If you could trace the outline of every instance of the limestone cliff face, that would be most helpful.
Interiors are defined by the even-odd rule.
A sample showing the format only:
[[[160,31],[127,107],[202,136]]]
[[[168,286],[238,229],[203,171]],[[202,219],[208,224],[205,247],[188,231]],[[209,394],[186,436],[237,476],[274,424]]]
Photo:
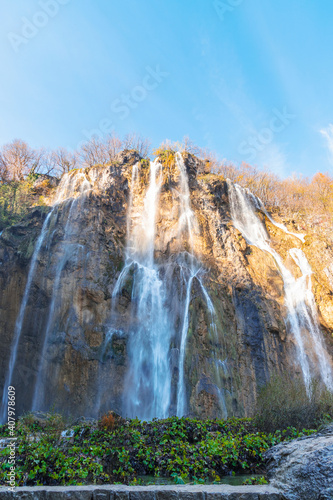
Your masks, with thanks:
[[[127,211],[132,189],[132,166],[138,162],[140,181],[136,186],[134,208],[140,210],[149,180],[149,162],[142,160],[134,152],[122,152],[111,167],[97,167],[84,171],[72,171],[70,181],[79,180],[69,196],[57,204],[45,226],[45,220],[52,207],[34,209],[21,224],[6,229],[0,239],[0,336],[2,347],[0,366],[1,388],[5,384],[17,320],[27,283],[33,252],[43,226],[46,232],[33,275],[19,341],[11,385],[16,386],[18,411],[53,408],[74,415],[95,416],[99,412],[110,408],[122,413],[126,378],[130,368],[129,331],[133,328],[132,277],[131,272],[122,284],[116,305],[112,295],[124,263],[128,228]],[[250,414],[254,406],[258,390],[273,373],[287,371],[300,372],[294,339],[285,326],[286,311],[282,278],[273,257],[247,242],[232,223],[227,183],[216,176],[204,173],[203,163],[188,154],[184,159],[188,177],[191,206],[197,222],[192,235],[194,252],[201,264],[200,281],[194,279],[190,292],[188,329],[186,339],[184,374],[186,393],[186,412],[201,417]],[[177,255],[189,251],[188,243],[179,236],[178,226],[177,191],[180,176],[173,161],[167,161],[163,167],[163,179],[156,218],[155,259],[164,274],[171,270],[169,308],[174,308],[174,334],[171,338],[169,354],[171,385],[170,413],[176,413],[176,396],[179,379],[180,340],[177,331],[181,318],[176,301],[181,287],[181,266],[177,266]],[[312,268],[312,287],[318,308],[318,316],[329,354],[333,356],[333,249],[327,241],[312,234],[306,235],[304,243],[275,226],[261,213],[273,246],[294,276],[298,276],[299,270],[288,254],[290,248],[302,248]],[[214,310],[213,318],[203,291],[203,286],[209,296]],[[82,183],[86,183],[88,187],[82,191]]]

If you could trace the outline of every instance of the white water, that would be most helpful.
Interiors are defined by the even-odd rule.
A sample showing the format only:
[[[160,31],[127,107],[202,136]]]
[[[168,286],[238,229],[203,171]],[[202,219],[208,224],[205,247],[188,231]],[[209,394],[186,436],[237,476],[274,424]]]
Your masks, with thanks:
[[[118,279],[113,292],[114,303],[130,270],[133,269],[132,300],[132,322],[133,326],[129,334],[128,345],[130,361],[130,367],[126,379],[124,393],[124,412],[130,416],[137,416],[144,419],[151,419],[156,416],[167,417],[170,404],[171,378],[168,358],[171,332],[170,328],[169,313],[165,305],[166,301],[166,291],[154,258],[156,223],[156,216],[159,204],[159,198],[162,181],[162,166],[157,159],[150,163],[150,173],[149,186],[143,201],[143,207],[133,206],[133,197],[140,179],[138,173],[138,165],[134,165],[132,175],[132,183],[127,218],[127,241],[125,266]]]
[[[61,243],[60,257],[56,265],[55,275],[53,285],[48,317],[43,344],[35,386],[32,407],[32,411],[39,410],[43,408],[45,396],[45,370],[47,370],[47,351],[50,339],[56,318],[56,309],[60,282],[63,270],[73,250],[73,245],[70,240],[73,232],[73,220],[78,210],[82,210],[85,197],[92,188],[84,173],[73,176],[73,181],[65,179],[65,189],[63,189],[58,197],[58,203],[65,198],[70,200],[70,206],[68,210],[68,214],[64,232],[63,240]],[[79,189],[79,194],[78,198],[73,198],[73,193]],[[74,244],[75,248],[79,244]]]
[[[52,208],[45,219],[39,236],[36,242],[31,261],[27,281],[24,292],[18,315],[16,320],[10,358],[2,398],[0,420],[2,422],[6,421],[7,409],[7,388],[11,383],[17,358],[20,341],[25,318],[27,305],[36,271],[39,256],[42,249],[43,245],[47,244],[47,239],[50,238],[49,229],[53,217],[57,217],[58,210],[61,204],[69,198],[72,197],[77,189],[80,175],[73,176],[70,174],[65,174],[62,179],[57,189],[54,203]]]
[[[179,202],[180,207],[179,222],[178,226],[179,238],[183,235],[188,236],[188,240],[190,245],[190,253],[194,258],[194,233],[198,231],[196,219],[194,213],[191,208],[190,201],[190,194],[189,187],[188,178],[185,165],[181,155],[178,151],[175,156],[175,160],[179,171],[180,180],[179,185],[179,189],[178,193],[180,204]]]
[[[298,290],[298,296],[306,298],[303,300],[299,300],[296,307],[299,309],[299,314],[302,318],[304,325],[309,331],[318,362],[318,366],[322,379],[329,390],[333,391],[333,371],[324,343],[322,335],[320,331],[317,315],[317,309],[311,285],[311,280],[312,270],[302,250],[298,249],[291,249],[289,252],[293,259],[300,269],[302,276],[297,280]]]
[[[245,192],[254,200],[255,204],[257,207],[259,209],[265,214],[272,224],[284,231],[285,233],[293,236],[299,238],[304,244],[305,240],[305,236],[304,235],[291,232],[287,229],[285,225],[282,224],[277,222],[273,219],[265,208],[262,202],[259,198],[255,196],[247,189],[245,189]]]
[[[48,230],[48,225],[53,212],[53,210],[51,210],[44,221],[41,232],[37,240],[32,257],[25,289],[15,326],[14,334],[6,380],[4,386],[2,398],[2,407],[0,419],[1,422],[5,422],[7,414],[7,389],[11,384],[14,369],[17,357],[19,343],[21,338],[22,328],[29,296],[39,254]]]
[[[186,394],[185,387],[184,366],[186,350],[186,344],[189,325],[189,310],[191,299],[192,284],[200,269],[196,261],[194,254],[194,229],[196,225],[195,216],[190,205],[190,195],[187,174],[183,159],[180,153],[176,153],[175,159],[179,172],[180,181],[178,194],[179,200],[179,210],[178,237],[180,238],[187,235],[190,248],[189,258],[190,262],[190,270],[182,268],[181,273],[185,285],[186,293],[184,308],[184,314],[180,339],[179,356],[179,376],[177,392],[177,416],[183,416],[186,410]]]
[[[186,377],[184,366],[187,346],[187,337],[191,318],[190,309],[193,290],[205,299],[210,320],[210,331],[217,336],[216,316],[213,304],[200,278],[201,266],[198,258],[194,252],[194,239],[198,230],[195,216],[190,203],[190,194],[186,169],[181,155],[176,155],[176,163],[179,173],[178,185],[174,192],[174,206],[178,214],[178,226],[175,235],[179,243],[179,253],[176,259],[162,264],[155,261],[156,220],[159,216],[159,205],[162,183],[162,167],[158,160],[151,163],[149,185],[143,200],[140,194],[144,188],[138,165],[133,166],[132,181],[127,218],[127,242],[124,267],[113,290],[112,303],[112,314],[116,314],[116,305],[126,279],[132,279],[131,318],[127,341],[129,368],[125,383],[123,408],[126,415],[139,417],[143,419],[162,418],[170,415],[171,395],[171,381],[170,350],[172,345],[179,347],[177,392],[173,395],[175,411],[181,416],[187,412]],[[58,258],[53,260],[55,267],[51,296],[33,399],[32,410],[40,409],[45,403],[47,392],[46,377],[49,367],[47,357],[48,348],[58,320],[60,285],[64,268],[73,248],[71,237],[76,234],[74,222],[90,186],[82,173],[76,171],[75,175],[68,174],[64,176],[58,188],[54,205],[45,221],[31,260],[28,280],[17,321],[17,330],[19,334],[15,336],[8,373],[8,385],[11,381],[31,287],[36,274],[40,251],[50,251],[52,239],[60,212],[60,207],[64,207],[67,219]],[[112,330],[106,333],[105,343],[100,351],[103,359],[111,348]],[[218,387],[221,398],[221,407],[225,406],[223,398],[223,389]],[[97,392],[96,405],[100,404],[102,392]],[[219,363],[214,354],[214,364]],[[5,403],[2,411],[7,412]]]
[[[186,348],[186,344],[189,325],[189,309],[191,297],[192,282],[198,271],[197,271],[189,277],[186,289],[186,297],[184,311],[184,316],[182,329],[181,334],[179,354],[179,377],[177,393],[177,416],[181,416],[184,415],[186,406],[185,377],[184,376],[184,367]]]
[[[303,252],[299,249],[290,250],[291,255],[301,271],[303,276],[298,279],[294,278],[291,272],[287,269],[278,253],[271,246],[268,234],[263,223],[256,214],[255,208],[261,208],[253,200],[253,195],[249,195],[248,191],[228,180],[229,195],[231,214],[235,227],[242,233],[247,242],[272,255],[280,271],[284,283],[285,303],[288,311],[287,324],[296,341],[298,357],[307,391],[309,392],[312,378],[310,363],[319,369],[323,381],[329,389],[333,390],[333,379],[330,359],[324,348],[323,341],[318,324],[315,302],[311,289],[311,269]],[[284,231],[289,232],[281,225]]]
[[[129,330],[128,347],[130,364],[124,390],[124,413],[129,416],[137,416],[142,419],[164,418],[170,415],[171,393],[170,344],[175,337],[179,343],[178,380],[175,408],[177,415],[182,416],[187,410],[184,366],[190,317],[191,294],[194,281],[198,280],[210,314],[213,336],[217,335],[214,307],[199,276],[201,269],[200,263],[194,253],[194,237],[198,230],[195,216],[190,204],[190,194],[187,173],[182,157],[178,152],[175,159],[179,175],[177,188],[173,190],[174,207],[177,211],[178,225],[176,236],[180,248],[177,261],[159,265],[155,260],[156,219],[159,213],[159,203],[162,184],[162,166],[157,159],[150,166],[150,176],[149,185],[142,204],[136,195],[140,190],[140,174],[138,164],[133,167],[131,188],[127,214],[127,241],[125,257],[125,265],[118,278],[113,290],[112,317],[116,316],[116,306],[118,297],[130,273],[132,277],[132,316],[131,325],[137,325]],[[178,270],[180,290],[177,291],[178,311],[172,309],[172,282],[175,265]],[[175,319],[177,315],[181,321],[179,332],[175,327]]]
[[[178,194],[180,202],[180,211],[178,228],[179,236],[187,235],[190,248],[190,273],[186,273],[182,268],[182,274],[186,289],[186,295],[184,309],[184,315],[181,333],[179,353],[179,377],[177,391],[177,403],[176,410],[177,416],[182,416],[186,411],[186,407],[185,368],[185,361],[187,337],[189,326],[189,311],[191,299],[192,286],[195,278],[198,281],[207,305],[211,320],[211,329],[213,333],[214,340],[217,340],[216,313],[212,302],[200,278],[201,267],[194,254],[194,236],[198,231],[198,226],[195,215],[190,204],[190,195],[188,178],[185,165],[181,154],[177,153],[175,157],[180,176],[179,189]],[[221,387],[218,387],[223,415],[227,415],[225,402],[221,391]]]

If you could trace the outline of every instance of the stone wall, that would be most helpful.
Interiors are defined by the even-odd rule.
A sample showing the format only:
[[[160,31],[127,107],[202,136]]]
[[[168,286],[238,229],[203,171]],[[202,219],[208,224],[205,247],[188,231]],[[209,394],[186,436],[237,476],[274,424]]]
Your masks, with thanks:
[[[241,486],[237,487],[224,485],[223,486],[213,485],[211,486],[152,486],[142,487],[114,486],[91,486],[69,487],[28,487],[17,488],[15,492],[6,491],[4,488],[0,488],[0,500],[69,500],[174,500],[287,500],[277,489],[267,486]]]

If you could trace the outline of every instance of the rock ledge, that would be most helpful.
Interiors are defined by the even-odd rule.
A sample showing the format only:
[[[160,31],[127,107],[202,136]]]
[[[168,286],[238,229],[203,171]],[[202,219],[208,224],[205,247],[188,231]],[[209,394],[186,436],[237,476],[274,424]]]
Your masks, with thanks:
[[[41,487],[24,487],[16,488],[15,492],[11,492],[4,488],[0,488],[0,496],[1,500],[14,500],[18,499],[31,500],[63,500],[67,499],[84,500],[227,500],[285,500],[286,498],[276,489],[270,486],[230,486],[226,485],[194,486],[126,486],[119,485],[92,486],[83,486],[53,487],[49,486]]]

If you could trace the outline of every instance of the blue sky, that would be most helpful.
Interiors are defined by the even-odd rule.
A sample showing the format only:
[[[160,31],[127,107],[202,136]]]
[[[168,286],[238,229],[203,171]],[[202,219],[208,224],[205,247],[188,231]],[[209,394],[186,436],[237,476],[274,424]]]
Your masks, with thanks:
[[[113,129],[121,136],[134,131],[151,139],[154,147],[166,139],[176,141],[187,135],[197,144],[215,151],[220,157],[238,163],[244,161],[260,167],[267,167],[283,177],[295,172],[310,176],[318,171],[333,173],[333,57],[333,3],[329,0],[207,0],[157,2],[152,0],[17,0],[1,4],[0,52],[2,64],[2,77],[0,81],[0,145],[20,137],[33,146],[55,148],[61,146],[73,149],[93,133],[101,135]]]

